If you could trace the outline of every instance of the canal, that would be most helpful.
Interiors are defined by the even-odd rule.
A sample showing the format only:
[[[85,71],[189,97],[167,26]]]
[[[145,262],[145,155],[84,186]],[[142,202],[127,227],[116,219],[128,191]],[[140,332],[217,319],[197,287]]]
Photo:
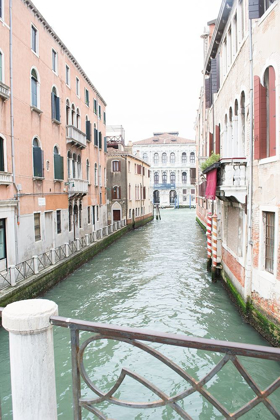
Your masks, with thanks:
[[[263,345],[268,344],[254,329],[243,321],[220,283],[212,284],[210,275],[206,271],[206,246],[205,235],[195,220],[195,210],[185,209],[161,211],[161,219],[129,233],[72,274],[43,297],[56,301],[61,316],[159,331],[184,334],[199,337]],[[119,375],[122,367],[128,368],[142,375],[169,395],[174,395],[187,387],[184,381],[173,372],[145,353],[124,343],[102,340],[90,348],[85,357],[85,363],[91,378],[104,391],[110,390]],[[70,335],[68,330],[56,326],[54,330],[58,406],[59,419],[68,420],[73,418],[71,406],[72,397],[71,378]],[[244,404],[255,395],[230,362],[205,387],[232,412]],[[158,345],[153,345],[194,377],[201,378],[209,372],[221,358],[221,354]],[[162,408],[143,410],[104,405],[100,407],[107,417],[119,420],[175,420],[181,418],[169,408]],[[0,371],[2,410],[3,420],[12,419],[11,406],[8,346],[8,334],[2,329],[0,333]],[[264,388],[280,375],[280,365],[275,362],[241,358],[242,362],[258,385]],[[180,403],[193,419],[206,420],[224,418],[200,394],[195,393]],[[131,379],[126,379],[117,394],[118,398],[135,401],[150,401],[158,398],[145,388]],[[274,418],[261,403],[253,411],[242,418],[267,420]],[[280,394],[279,390],[269,399],[280,409]],[[96,419],[93,414],[83,411],[83,419]],[[93,395],[83,388],[83,396]],[[82,333],[82,339],[87,339],[87,333]]]

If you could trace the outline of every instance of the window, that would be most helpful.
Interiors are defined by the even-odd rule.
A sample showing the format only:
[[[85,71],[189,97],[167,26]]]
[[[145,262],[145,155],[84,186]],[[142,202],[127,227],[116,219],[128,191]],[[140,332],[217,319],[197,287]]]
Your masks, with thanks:
[[[98,177],[97,174],[98,176],[97,171],[97,163],[95,163],[94,173],[95,185],[96,186],[98,186]]]
[[[92,223],[91,222],[91,210],[90,212],[91,209],[89,205],[87,209],[88,215],[88,224]]]
[[[71,113],[71,120],[72,126],[75,126],[76,120],[76,113],[75,106],[76,105],[72,104]]]
[[[69,88],[70,86],[70,69],[68,65],[66,65],[66,84]]]
[[[159,156],[158,153],[154,153],[154,157],[153,158],[154,164],[158,164],[159,160]]]
[[[97,102],[95,98],[94,101],[94,113],[97,114]]]
[[[173,164],[175,163],[175,153],[172,152],[170,155],[170,163]]]
[[[52,68],[53,72],[57,74],[57,53],[53,48],[52,50]]]
[[[99,104],[98,109],[98,116],[100,120],[101,118],[101,107]]]
[[[78,155],[77,162],[77,178],[80,179],[82,178],[81,161],[81,157],[82,156]]]
[[[36,70],[33,68],[31,72],[31,106],[38,108],[39,108],[39,91],[38,76]]]
[[[167,172],[163,172],[162,175],[162,180],[163,184],[166,184],[167,182]]]
[[[170,177],[170,181],[171,183],[175,183],[176,179],[176,177],[175,172],[171,172]]]
[[[182,155],[182,160],[181,160],[183,164],[187,163],[187,156],[186,152],[183,152]]]
[[[98,146],[98,132],[96,128],[96,124],[94,122],[94,145],[97,146]]]
[[[72,229],[72,220],[73,212],[72,205],[70,205],[68,209],[68,210],[69,215],[68,213],[69,221],[68,219],[69,226],[69,231],[73,230]]]
[[[79,228],[82,228],[82,205],[80,202],[79,207]]]
[[[3,172],[5,171],[5,167],[4,152],[4,140],[1,136],[0,138],[0,171]]]
[[[95,206],[92,206],[92,223],[94,226],[95,222]]]
[[[190,154],[190,163],[195,163],[195,154],[196,153],[192,152]]]
[[[71,116],[70,109],[70,103],[68,99],[66,101],[66,125],[70,125]]]
[[[261,159],[274,156],[276,155],[276,97],[275,74],[275,69],[270,65],[266,70],[264,76],[264,87],[260,82],[260,78],[255,75],[254,82],[254,89],[255,95],[254,100],[255,122],[254,127],[255,137],[254,141],[255,149],[254,155],[255,159]]]
[[[31,29],[31,47],[32,51],[38,54],[38,32],[36,28],[32,24]],[[1,0],[0,1],[1,3]]]
[[[0,219],[0,260],[6,258],[6,240],[5,223],[5,219]],[[1,4],[1,0],[0,0],[0,4]]]
[[[159,182],[159,174],[160,173],[156,172],[154,174],[154,184],[158,184]]]
[[[147,162],[148,162],[148,154],[147,153],[143,153],[143,160]]]
[[[40,213],[34,213],[34,225],[35,237],[35,241],[39,241],[41,240],[41,236],[40,221]]]
[[[33,176],[36,177],[42,178],[44,176],[43,173],[43,152],[39,144],[38,138],[36,136],[33,140]]]
[[[77,164],[77,157],[75,153],[73,153],[72,166],[72,176],[75,180],[77,172],[76,168]]]
[[[88,89],[85,88],[85,103],[88,107],[89,105],[89,93]]]
[[[162,163],[165,164],[167,163],[167,155],[168,154],[164,153],[162,155]]]
[[[131,200],[131,184],[129,184],[129,200]]]
[[[3,60],[4,62],[3,58],[3,55],[1,51],[0,52],[0,82],[3,82],[4,78],[4,68],[3,63],[4,65]],[[0,0],[0,4],[1,4],[1,0]]]
[[[63,155],[62,157],[59,153],[58,147],[56,145],[54,148],[54,179],[57,180],[62,180],[64,179],[63,162]]]
[[[185,184],[187,183],[187,173],[186,172],[182,172],[182,183]]]
[[[71,178],[72,160],[72,155],[70,151],[68,151],[67,154],[67,170],[68,178]]]
[[[129,219],[131,219],[131,209],[129,209]]]
[[[86,178],[88,182],[89,184],[90,182],[90,164],[88,159],[87,158],[86,165]]]
[[[112,200],[116,199],[120,199],[121,197],[121,187],[117,186],[114,186],[112,189]]]
[[[78,77],[76,77],[76,94],[79,98],[80,96],[80,81]]]
[[[183,194],[187,194],[187,189],[183,189]]]
[[[264,267],[265,265],[265,270],[271,273],[275,272],[274,271],[274,258],[275,236],[275,213],[273,212],[263,212],[263,217],[265,241],[265,262]]]
[[[103,122],[106,126],[106,113],[104,110],[103,115]]]
[[[79,108],[77,108],[76,115],[76,126],[79,130],[80,128],[80,121],[81,121]]]
[[[57,210],[56,213],[57,229],[57,233],[60,234],[61,232],[61,210]]]
[[[52,113],[52,120],[55,122],[60,122],[60,99],[58,96],[56,87],[53,87],[51,94]]]
[[[120,172],[121,170],[121,166],[120,161],[112,161],[112,171],[115,172]]]
[[[103,133],[99,132],[99,148],[101,151],[102,147],[102,134]]]
[[[140,200],[140,189],[139,185],[136,185],[135,188],[135,200]]]

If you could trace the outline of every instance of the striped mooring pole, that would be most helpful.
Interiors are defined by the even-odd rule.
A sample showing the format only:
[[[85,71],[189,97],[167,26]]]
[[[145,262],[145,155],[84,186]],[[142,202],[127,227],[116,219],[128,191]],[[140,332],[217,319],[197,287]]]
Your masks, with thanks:
[[[212,281],[215,282],[217,281],[217,216],[215,213],[212,217],[212,266],[211,270],[212,276]]]
[[[207,239],[207,271],[210,271],[211,269],[211,265],[212,247],[211,231],[212,229],[212,215],[210,211],[208,214],[207,212],[207,233],[206,231]]]

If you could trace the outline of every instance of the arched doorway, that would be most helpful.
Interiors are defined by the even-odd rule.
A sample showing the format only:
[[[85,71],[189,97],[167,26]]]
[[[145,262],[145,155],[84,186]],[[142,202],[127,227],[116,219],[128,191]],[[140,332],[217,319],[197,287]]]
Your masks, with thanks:
[[[155,190],[153,193],[153,203],[156,204],[160,204],[160,195],[159,190]]]
[[[175,204],[177,195],[176,192],[176,190],[171,190],[169,194],[169,198],[170,204],[171,205]]]

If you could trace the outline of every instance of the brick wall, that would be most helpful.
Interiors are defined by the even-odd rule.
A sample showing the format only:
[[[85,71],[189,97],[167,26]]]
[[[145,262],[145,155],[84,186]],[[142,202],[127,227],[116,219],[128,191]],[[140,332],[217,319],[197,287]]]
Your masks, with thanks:
[[[235,257],[231,254],[224,248],[222,248],[222,260],[227,266],[231,272],[235,277],[238,281],[243,288],[245,284],[245,270],[243,266],[237,261]]]

